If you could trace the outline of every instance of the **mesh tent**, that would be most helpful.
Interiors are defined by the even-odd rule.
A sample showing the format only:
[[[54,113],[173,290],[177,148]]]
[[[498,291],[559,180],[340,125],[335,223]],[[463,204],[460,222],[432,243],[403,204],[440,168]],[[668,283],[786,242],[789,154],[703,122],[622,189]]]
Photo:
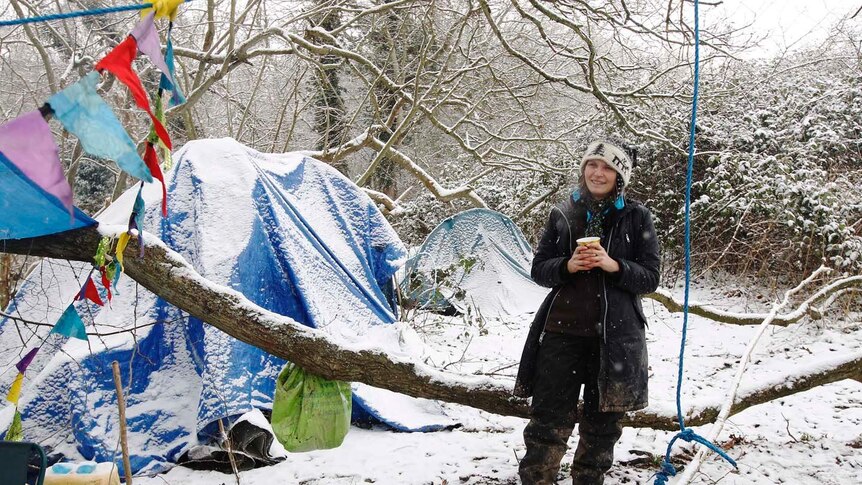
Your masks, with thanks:
[[[537,285],[529,278],[533,251],[518,227],[506,215],[487,209],[478,208],[464,211],[441,222],[429,235],[414,256],[408,260],[400,286],[403,295],[409,305],[429,310],[445,312],[459,312],[476,311],[485,316],[518,315],[535,311],[548,290]]]

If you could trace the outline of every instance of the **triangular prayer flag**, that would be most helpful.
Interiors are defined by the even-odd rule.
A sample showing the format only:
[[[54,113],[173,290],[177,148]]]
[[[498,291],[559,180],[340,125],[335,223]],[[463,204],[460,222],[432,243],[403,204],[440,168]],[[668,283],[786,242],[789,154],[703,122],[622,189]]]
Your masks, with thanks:
[[[139,257],[144,257],[143,220],[145,208],[145,204],[142,195],[143,183],[142,183],[137,194],[129,222],[129,231],[136,229],[138,233],[137,235],[139,243]]]
[[[187,102],[178,84],[175,67],[172,39],[171,33],[172,24],[168,31],[165,57],[165,61],[170,71],[173,82],[166,76],[162,75],[160,81],[160,88],[172,92],[170,103],[171,106],[176,106]]]
[[[167,195],[165,181],[159,164],[158,157],[152,143],[148,141],[146,144],[144,159],[146,164],[153,176],[161,182],[163,195],[162,204],[162,215],[167,218]]]
[[[113,282],[113,279],[114,281],[117,270],[117,265],[115,261],[112,261],[106,265],[105,268],[105,273],[108,279]]]
[[[73,305],[70,304],[53,328],[51,333],[55,333],[69,337],[84,340],[88,340],[84,324]]]
[[[139,51],[149,57],[151,61],[163,74],[168,76],[170,81],[173,82],[173,76],[162,54],[160,41],[155,26],[153,19],[153,14],[151,13],[138,22],[129,35],[134,37],[137,43],[137,47]]]
[[[12,385],[7,395],[6,400],[12,403],[17,405],[19,399],[23,381],[24,375],[23,373],[19,372]]]
[[[164,124],[164,120],[165,120],[162,100],[161,96],[156,96],[154,100],[154,112],[156,117]],[[155,130],[155,125],[151,124],[149,134],[148,132],[147,141],[156,144],[161,142]]]
[[[154,129],[154,125],[152,125],[147,140],[160,148],[162,153],[163,165],[166,170],[171,168],[172,164],[171,152],[158,137]],[[154,101],[155,109],[155,116],[165,124],[165,118],[161,96],[157,96]]]
[[[119,236],[116,249],[116,256],[117,260],[120,264],[120,270],[124,272],[124,265],[123,261],[124,255],[124,251],[130,239],[130,235],[128,232],[124,232]]]
[[[13,420],[4,438],[5,441],[23,441],[23,433],[22,426],[21,417],[20,413],[16,407],[14,414]]]
[[[161,46],[153,19],[154,13],[151,13],[138,22],[130,34],[136,40],[138,50],[150,58],[151,62],[165,75],[169,77],[170,82],[173,82],[173,76],[169,68],[166,63],[161,51]]]
[[[106,267],[102,265],[99,269],[101,278],[101,282],[106,291],[106,294],[108,302],[111,302],[112,298],[111,287],[111,282],[107,274]]]
[[[17,370],[21,373],[24,373],[34,358],[40,347],[35,347],[28,352],[16,365]]]
[[[95,284],[89,275],[86,282],[82,288],[79,294],[76,298],[76,300],[80,300],[87,299],[100,306],[104,306],[104,303],[101,298]]]
[[[172,148],[170,137],[162,124],[154,115],[150,108],[149,99],[137,74],[132,68],[131,64],[137,54],[137,40],[131,36],[127,36],[125,40],[118,45],[95,65],[95,70],[100,72],[106,70],[110,72],[120,81],[128,87],[137,106],[146,111],[150,117],[160,138],[164,141],[167,146]]]
[[[119,269],[117,261],[112,261],[107,267],[107,273],[108,277],[111,281],[111,285],[113,288],[113,293],[119,295],[120,293],[117,287],[118,281],[119,283],[121,272],[122,274],[121,267]]]
[[[63,172],[63,168],[59,158],[58,150],[50,128],[40,111],[36,110],[16,118],[0,127],[0,151],[29,179],[44,190],[58,199],[72,213],[72,190]]]
[[[108,251],[110,247],[110,243],[111,239],[106,236],[101,239],[97,248],[97,251],[94,257],[94,261],[97,267],[105,266]]]
[[[116,161],[120,168],[135,177],[148,182],[152,182],[152,176],[137,152],[136,147],[109,107],[96,92],[96,86],[100,75],[96,72],[91,72],[78,82],[55,94],[49,98],[48,103],[52,109],[56,118],[61,122],[66,130],[78,137],[85,151],[97,157]]]

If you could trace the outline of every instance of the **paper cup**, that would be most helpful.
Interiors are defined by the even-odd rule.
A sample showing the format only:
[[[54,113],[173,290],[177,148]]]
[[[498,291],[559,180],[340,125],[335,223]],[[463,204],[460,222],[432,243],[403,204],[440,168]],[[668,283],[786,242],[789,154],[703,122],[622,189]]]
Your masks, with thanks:
[[[594,243],[599,243],[600,241],[600,237],[596,237],[594,236],[592,237],[583,237],[576,240],[577,244],[580,246],[585,246]]]

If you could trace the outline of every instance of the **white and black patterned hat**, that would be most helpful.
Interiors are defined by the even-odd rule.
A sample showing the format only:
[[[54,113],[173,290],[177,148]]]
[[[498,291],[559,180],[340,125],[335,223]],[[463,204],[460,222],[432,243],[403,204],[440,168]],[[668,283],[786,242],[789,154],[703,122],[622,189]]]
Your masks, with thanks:
[[[621,175],[623,187],[628,186],[634,164],[632,159],[629,155],[626,150],[615,144],[602,140],[598,140],[590,143],[581,161],[580,168],[582,174],[588,160],[599,159],[605,162]]]

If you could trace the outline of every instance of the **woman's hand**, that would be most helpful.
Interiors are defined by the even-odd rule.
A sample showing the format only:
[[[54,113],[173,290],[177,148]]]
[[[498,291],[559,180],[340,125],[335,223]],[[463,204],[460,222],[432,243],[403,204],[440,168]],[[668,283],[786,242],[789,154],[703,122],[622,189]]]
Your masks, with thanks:
[[[569,273],[575,273],[579,271],[588,271],[594,267],[588,261],[586,251],[588,247],[582,246],[577,246],[574,253],[567,263],[567,269]]]
[[[585,246],[578,246],[575,251],[572,257],[567,264],[567,270],[571,273],[590,270],[596,268],[600,268],[606,272],[611,273],[619,272],[619,265],[614,259],[610,257],[602,246],[598,243],[593,243]]]

